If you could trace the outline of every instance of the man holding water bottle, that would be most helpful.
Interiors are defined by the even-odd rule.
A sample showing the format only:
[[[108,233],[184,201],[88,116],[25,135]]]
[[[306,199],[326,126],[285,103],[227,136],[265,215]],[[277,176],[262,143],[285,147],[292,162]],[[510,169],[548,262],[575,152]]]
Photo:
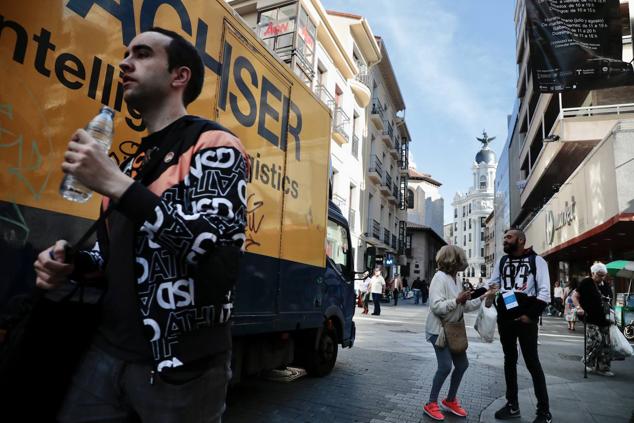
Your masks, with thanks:
[[[119,168],[96,141],[83,129],[72,134],[61,169],[86,187],[104,196],[103,215],[108,217],[97,232],[98,244],[93,251],[79,251],[72,257],[66,257],[66,241],[61,241],[41,253],[35,263],[38,287],[51,290],[59,288],[68,279],[82,283],[88,278],[97,278],[106,288],[101,301],[101,317],[90,347],[79,364],[58,416],[58,422],[69,423],[90,421],[173,423],[201,423],[220,422],[230,378],[232,292],[245,233],[246,186],[248,175],[248,159],[240,140],[219,124],[187,114],[186,107],[198,97],[203,86],[204,69],[201,57],[194,46],[178,34],[161,28],[153,28],[136,36],[130,43],[120,64],[125,100],[130,107],[138,110],[148,131],[134,156]]]
[[[487,287],[499,286],[499,294],[495,303],[498,313],[498,328],[503,349],[507,404],[495,413],[496,419],[505,420],[520,417],[517,380],[518,340],[527,367],[531,375],[537,401],[537,415],[533,423],[549,423],[553,420],[549,410],[549,402],[545,378],[539,359],[537,347],[538,325],[539,316],[550,302],[550,280],[547,262],[530,248],[525,248],[526,236],[521,230],[512,229],[505,231],[503,245],[505,255],[501,257],[488,282]]]

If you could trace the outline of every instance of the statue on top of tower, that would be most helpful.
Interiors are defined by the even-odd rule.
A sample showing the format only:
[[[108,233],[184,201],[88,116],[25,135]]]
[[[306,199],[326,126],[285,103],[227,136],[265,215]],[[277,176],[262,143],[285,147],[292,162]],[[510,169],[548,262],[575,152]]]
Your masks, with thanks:
[[[487,134],[486,130],[483,130],[483,138],[480,138],[476,137],[477,140],[483,144],[483,149],[488,147],[488,143],[489,144],[497,137],[489,137]]]

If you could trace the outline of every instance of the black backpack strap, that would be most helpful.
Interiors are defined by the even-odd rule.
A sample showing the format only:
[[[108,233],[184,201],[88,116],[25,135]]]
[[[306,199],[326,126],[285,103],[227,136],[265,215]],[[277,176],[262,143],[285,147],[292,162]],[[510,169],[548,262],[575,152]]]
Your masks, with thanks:
[[[499,267],[499,273],[501,279],[503,275],[503,270],[504,266],[508,259],[508,255],[504,255],[500,260]]]
[[[537,282],[536,256],[538,256],[534,253],[531,253],[530,257],[529,255],[529,261],[530,271],[533,275],[536,282]]]

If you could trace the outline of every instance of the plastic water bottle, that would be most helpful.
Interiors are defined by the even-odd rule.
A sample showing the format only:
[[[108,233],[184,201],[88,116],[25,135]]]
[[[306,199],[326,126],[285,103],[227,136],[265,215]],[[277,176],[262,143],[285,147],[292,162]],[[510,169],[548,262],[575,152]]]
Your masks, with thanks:
[[[103,148],[107,152],[110,148],[112,142],[114,131],[114,110],[104,105],[100,110],[98,115],[91,120],[85,128],[86,132],[94,138]],[[93,192],[82,184],[71,175],[66,174],[63,179],[60,186],[60,195],[65,199],[76,202],[83,203],[89,200]]]

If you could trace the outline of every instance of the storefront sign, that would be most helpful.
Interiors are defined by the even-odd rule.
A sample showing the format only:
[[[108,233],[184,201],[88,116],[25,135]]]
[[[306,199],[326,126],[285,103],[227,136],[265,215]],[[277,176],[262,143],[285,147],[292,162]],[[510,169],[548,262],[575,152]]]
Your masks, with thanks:
[[[572,196],[571,202],[565,201],[564,205],[564,209],[556,214],[551,210],[546,211],[545,220],[546,240],[549,246],[553,244],[555,233],[567,225],[570,225],[576,218],[576,209],[575,211],[576,204],[574,196]]]

